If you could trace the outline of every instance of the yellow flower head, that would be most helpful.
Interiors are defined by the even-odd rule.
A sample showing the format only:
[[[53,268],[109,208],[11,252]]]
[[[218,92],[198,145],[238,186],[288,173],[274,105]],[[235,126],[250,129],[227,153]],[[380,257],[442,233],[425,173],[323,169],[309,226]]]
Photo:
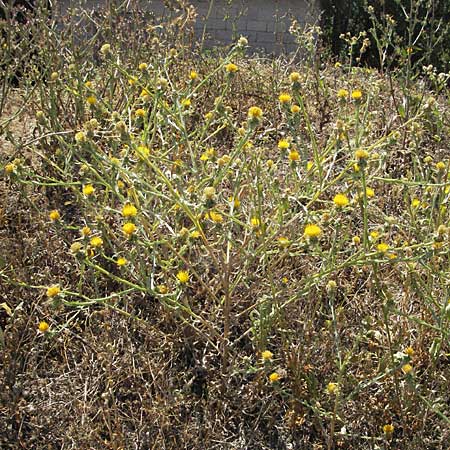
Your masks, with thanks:
[[[135,116],[141,118],[145,117],[146,113],[146,111],[144,109],[140,108],[135,111]]]
[[[88,184],[84,186],[83,187],[82,191],[85,196],[89,196],[93,194],[95,191],[95,190],[92,184]]]
[[[288,159],[293,162],[294,162],[299,160],[300,158],[299,152],[294,149],[293,149],[289,152]]]
[[[60,294],[61,290],[59,286],[60,285],[54,285],[47,288],[46,295],[51,298],[55,297]]]
[[[106,55],[111,52],[111,45],[108,43],[106,43],[102,45],[100,49],[100,53],[103,55]]]
[[[290,145],[289,141],[285,139],[281,139],[278,143],[278,148],[282,150],[286,150],[288,149]]]
[[[81,250],[83,246],[81,242],[76,241],[71,244],[70,251],[72,254],[76,254]]]
[[[269,375],[269,380],[271,383],[275,383],[279,381],[281,377],[280,376],[277,372],[274,372]]]
[[[196,80],[198,77],[198,73],[194,70],[192,70],[189,75],[190,80]]]
[[[375,193],[373,189],[369,187],[367,187],[366,190],[366,194],[367,198],[373,198],[375,195]]]
[[[121,267],[126,265],[128,262],[128,260],[127,259],[123,257],[119,257],[116,261],[117,266]]]
[[[10,163],[5,165],[4,169],[7,174],[10,174],[16,170],[16,165],[14,163]]]
[[[446,168],[446,164],[444,162],[440,161],[436,163],[436,169],[441,172],[445,170]]]
[[[382,242],[377,245],[377,251],[381,253],[386,253],[390,247],[389,246],[387,243]]]
[[[50,77],[52,81],[55,81],[59,79],[59,73],[57,72],[52,72]]]
[[[49,329],[49,324],[47,322],[43,321],[41,321],[38,326],[38,330],[42,333],[46,333]]]
[[[187,108],[191,106],[191,100],[189,99],[184,99],[181,101],[181,105],[185,108]]]
[[[367,160],[369,158],[369,154],[366,150],[362,149],[359,149],[355,151],[355,158],[359,161]]]
[[[291,109],[291,113],[296,114],[300,112],[300,108],[299,106],[294,104],[293,106],[292,104],[290,111]]]
[[[289,239],[286,237],[283,236],[278,238],[278,243],[281,247],[285,248],[289,247],[290,243]]]
[[[353,244],[355,245],[359,245],[361,241],[360,237],[358,236],[354,236],[352,239]]]
[[[337,194],[333,199],[334,204],[338,207],[344,207],[348,205],[349,204],[349,200],[346,195],[342,194]]]
[[[329,382],[327,386],[327,392],[331,395],[337,393],[338,388],[338,384],[333,382]]]
[[[176,276],[178,280],[181,284],[184,284],[188,283],[189,279],[189,272],[187,271],[179,271]]]
[[[98,248],[102,246],[103,245],[103,241],[101,237],[97,236],[94,236],[90,241],[90,245],[94,248]]]
[[[127,222],[122,226],[122,230],[126,235],[131,236],[136,230],[136,226],[135,224],[131,222]]]
[[[224,219],[222,214],[212,211],[209,212],[209,217],[213,222],[218,223],[223,223]]]
[[[75,134],[75,141],[78,143],[83,143],[87,141],[87,139],[85,133],[82,131],[80,131]]]
[[[53,210],[49,213],[49,217],[52,222],[54,222],[60,220],[60,214],[58,210]]]
[[[160,294],[164,295],[168,293],[168,287],[166,285],[162,284],[157,286],[157,289]]]
[[[140,63],[138,67],[140,71],[146,71],[148,68],[148,64],[144,62],[142,63]]]
[[[357,89],[359,90],[353,90],[351,94],[352,99],[357,100],[357,101],[361,99],[362,98],[362,94],[361,90]]]
[[[273,355],[273,353],[268,350],[266,350],[261,353],[261,358],[262,356],[263,361],[267,361],[272,359]]]
[[[290,103],[292,98],[290,94],[286,93],[281,93],[279,96],[279,101],[282,105]]]
[[[261,226],[261,220],[257,217],[252,217],[250,221],[252,228],[257,228]]]
[[[292,72],[289,77],[291,83],[298,83],[300,80],[300,73],[296,72]]]
[[[342,99],[348,97],[349,93],[348,90],[344,89],[339,89],[337,94],[338,98]]]
[[[402,369],[403,373],[407,375],[411,373],[413,369],[413,367],[409,364],[408,363],[404,365],[403,364]]]
[[[206,199],[212,199],[215,197],[216,191],[214,187],[212,186],[207,186],[209,187],[205,187],[203,193]]]
[[[318,225],[314,224],[309,224],[305,227],[304,232],[304,236],[307,238],[312,239],[316,239],[320,237],[322,233],[322,230]]]
[[[84,226],[81,230],[82,237],[83,236],[87,236],[91,234],[91,230],[90,227],[86,226]]]
[[[132,204],[128,203],[124,205],[122,211],[122,216],[125,217],[133,217],[137,215],[137,208]]]
[[[392,435],[394,431],[394,426],[391,424],[385,424],[383,427],[383,431],[385,435]]]
[[[248,117],[251,119],[255,120],[259,120],[262,118],[263,114],[263,113],[262,109],[256,106],[252,106],[254,107],[250,107],[248,111]]]
[[[236,73],[238,70],[238,66],[232,63],[228,63],[225,67],[226,72],[231,73]]]
[[[86,98],[86,102],[90,105],[95,105],[97,102],[97,100],[95,96],[90,96]]]
[[[411,346],[407,347],[404,351],[404,353],[408,355],[410,357],[412,357],[415,353],[414,349]]]

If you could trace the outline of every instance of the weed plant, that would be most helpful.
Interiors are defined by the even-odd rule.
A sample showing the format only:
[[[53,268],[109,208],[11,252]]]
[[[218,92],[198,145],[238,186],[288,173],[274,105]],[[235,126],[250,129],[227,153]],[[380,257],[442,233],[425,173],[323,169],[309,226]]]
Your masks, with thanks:
[[[30,63],[17,90],[3,83],[2,112],[0,268],[2,370],[1,448],[238,449],[446,449],[450,440],[449,355],[449,137],[450,112],[446,73],[438,78],[431,67],[415,80],[352,65],[351,60],[339,63],[321,60],[316,30],[297,35],[308,51],[303,60],[250,56],[245,37],[225,49],[199,54],[188,40],[194,9],[185,6],[168,22],[158,23],[138,10],[112,4],[110,10],[94,15],[86,8],[74,11],[59,25],[37,18],[30,48],[37,63]],[[21,58],[11,33],[2,62],[11,72]],[[76,33],[80,22],[92,26],[93,34],[81,42]]]

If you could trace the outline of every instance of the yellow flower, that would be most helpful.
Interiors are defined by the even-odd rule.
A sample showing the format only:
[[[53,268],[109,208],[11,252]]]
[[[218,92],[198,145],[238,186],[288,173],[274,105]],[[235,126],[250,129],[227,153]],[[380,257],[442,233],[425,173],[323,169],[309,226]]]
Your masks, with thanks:
[[[200,232],[197,230],[195,230],[193,231],[189,234],[190,239],[191,238],[196,239],[200,237]]]
[[[294,149],[292,149],[289,154],[288,157],[289,160],[293,162],[298,161],[300,158],[300,156],[298,152]]]
[[[409,364],[408,363],[404,365],[403,364],[402,369],[403,373],[407,375],[411,373],[413,369],[413,367]]]
[[[436,163],[436,166],[435,164],[437,170],[441,172],[445,170],[446,168],[446,164],[444,162],[440,161]]]
[[[290,113],[296,114],[300,112],[300,108],[299,106],[294,104],[293,106],[292,104],[290,111],[292,112]]]
[[[90,241],[90,245],[95,248],[98,248],[102,246],[103,245],[103,241],[101,237],[97,236],[94,236]]]
[[[366,150],[362,149],[359,149],[355,151],[355,158],[359,161],[363,160],[367,160],[369,158],[369,154]]]
[[[286,93],[281,93],[279,96],[279,102],[283,105],[289,103],[290,103],[292,98],[290,94]]]
[[[327,392],[331,395],[336,394],[338,390],[338,384],[333,382],[329,382],[327,386]]]
[[[262,109],[256,106],[252,106],[254,107],[250,107],[248,112],[248,116],[250,119],[259,120],[262,118],[263,113]]]
[[[289,239],[287,237],[283,237],[283,236],[278,238],[278,242],[281,247],[285,248],[289,247],[290,243]]]
[[[375,194],[374,190],[372,188],[368,187],[366,189],[366,194],[367,198],[373,198]]]
[[[267,160],[266,164],[269,169],[271,169],[274,165],[274,161],[272,159],[268,159],[270,160]]]
[[[274,372],[270,374],[269,377],[270,382],[273,383],[278,382],[280,379],[280,375],[276,372]]]
[[[352,239],[353,244],[355,245],[359,245],[361,241],[360,237],[358,236],[354,236]]]
[[[131,76],[128,80],[128,82],[130,86],[134,86],[136,84],[137,80],[137,78],[133,76]]]
[[[49,329],[49,324],[47,322],[43,321],[41,321],[38,326],[38,330],[42,333],[46,333]]]
[[[162,284],[163,285],[158,285],[157,288],[158,292],[163,295],[167,294],[168,292],[168,287],[166,285]]]
[[[234,64],[232,63],[228,63],[225,67],[226,72],[230,73],[234,73],[238,71],[238,67]]]
[[[263,361],[267,361],[272,359],[273,355],[273,353],[268,350],[266,350],[261,353],[261,358],[262,356]]]
[[[300,73],[296,72],[292,72],[289,77],[290,81],[293,83],[298,83],[300,80]]]
[[[421,201],[419,199],[415,198],[414,198],[411,203],[411,205],[413,208],[417,208],[421,205]]]
[[[146,113],[146,111],[144,109],[140,108],[135,111],[135,116],[138,117],[142,118],[145,117]]]
[[[348,97],[349,92],[347,91],[349,90],[343,89],[339,89],[337,95],[338,97],[342,99]]]
[[[344,207],[348,205],[349,204],[349,200],[346,195],[342,194],[337,194],[333,199],[334,204],[338,207]]]
[[[388,435],[392,435],[394,431],[394,426],[391,424],[386,424],[383,426],[383,430],[384,434]]]
[[[178,280],[181,284],[184,284],[188,283],[189,279],[189,272],[187,271],[179,271],[176,276]]]
[[[119,257],[116,262],[117,266],[121,267],[126,265],[128,263],[127,259],[123,257]]]
[[[304,232],[304,236],[307,238],[312,239],[316,239],[320,237],[322,233],[322,229],[317,225],[313,224],[309,224],[305,227]]]
[[[61,290],[59,286],[60,285],[54,285],[52,286],[47,288],[46,295],[51,298],[55,297],[60,294]]]
[[[289,143],[290,142],[285,139],[281,139],[278,143],[278,148],[282,150],[284,150],[288,149],[290,145]]]
[[[218,223],[223,223],[224,219],[222,215],[222,214],[212,211],[209,212],[209,217],[213,222]]]
[[[212,199],[215,197],[216,191],[214,187],[212,186],[208,186],[210,187],[205,187],[203,193],[206,199]]]
[[[146,71],[148,68],[148,64],[144,62],[142,63],[140,63],[138,67],[140,71]]]
[[[82,191],[84,195],[88,196],[93,194],[95,191],[95,190],[92,184],[84,185]]]
[[[189,99],[184,99],[181,101],[181,105],[185,108],[189,108],[187,107],[191,106],[191,100]]]
[[[92,82],[88,80],[88,82],[87,80],[84,84],[86,88],[91,89],[93,87],[93,83]]]
[[[4,168],[5,172],[9,174],[15,171],[16,167],[17,166],[13,163],[8,163],[10,164],[6,164]]]
[[[256,217],[252,217],[250,221],[251,225],[253,228],[257,228],[261,226],[261,222],[259,218]]]
[[[75,141],[78,143],[82,143],[86,142],[87,139],[85,133],[82,131],[80,131],[75,134]]]
[[[378,239],[379,235],[379,232],[377,231],[371,231],[369,235],[370,235],[370,237],[374,240]]]
[[[381,253],[386,253],[389,248],[389,245],[386,243],[382,242],[377,245],[377,251]]]
[[[106,55],[111,52],[111,45],[108,43],[106,43],[102,45],[100,49],[100,53],[103,55]]]
[[[91,230],[90,227],[86,226],[84,226],[81,230],[82,237],[83,236],[87,236],[91,234]]]
[[[410,346],[408,347],[404,350],[404,353],[408,355],[410,357],[412,357],[413,356],[415,352],[413,348]]]
[[[131,222],[127,222],[122,226],[122,230],[126,235],[130,236],[134,233],[136,229],[136,225],[135,224]]]
[[[356,100],[360,100],[362,98],[362,94],[361,90],[357,89],[358,90],[353,90],[351,94],[352,99]]]
[[[95,105],[97,102],[97,100],[95,96],[90,96],[86,98],[86,102],[90,105]]]
[[[125,217],[133,217],[137,215],[137,208],[132,204],[128,203],[124,205],[122,211],[122,216]]]
[[[54,222],[60,220],[60,214],[58,210],[52,210],[49,214],[49,216],[50,220]]]
[[[192,70],[189,75],[190,80],[196,80],[198,77],[198,73],[194,70]]]
[[[76,241],[71,244],[70,251],[72,254],[76,254],[81,250],[83,246],[80,242]]]

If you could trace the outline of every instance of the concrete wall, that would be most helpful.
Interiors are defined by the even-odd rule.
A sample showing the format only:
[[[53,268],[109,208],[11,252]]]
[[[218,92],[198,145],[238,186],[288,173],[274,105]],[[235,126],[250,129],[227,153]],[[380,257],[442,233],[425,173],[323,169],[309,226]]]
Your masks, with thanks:
[[[271,53],[290,52],[296,49],[293,37],[287,32],[294,17],[300,24],[315,23],[318,19],[318,0],[191,0],[188,2],[194,6],[198,14],[195,26],[195,33],[198,39],[205,33],[205,45],[210,46],[219,44],[228,44],[236,40],[241,35],[246,37],[252,47],[261,49]],[[177,13],[166,6],[168,3],[177,4],[172,0],[134,0],[133,4],[152,12],[157,16],[165,18],[172,16]],[[87,7],[96,8],[107,5],[108,0],[88,0]],[[81,2],[66,0],[61,0],[63,10],[70,6],[76,6]]]

